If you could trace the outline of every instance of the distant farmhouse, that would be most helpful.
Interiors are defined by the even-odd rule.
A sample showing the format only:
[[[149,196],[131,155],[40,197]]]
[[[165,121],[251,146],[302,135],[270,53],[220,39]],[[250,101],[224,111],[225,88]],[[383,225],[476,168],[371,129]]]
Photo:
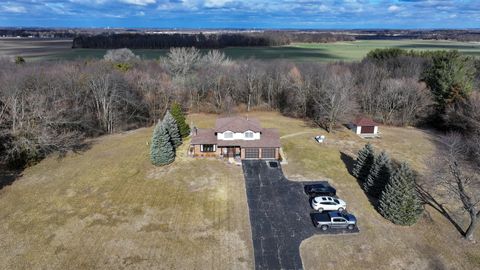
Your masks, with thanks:
[[[379,133],[378,128],[379,124],[373,121],[372,119],[364,117],[360,117],[356,119],[350,124],[350,128],[358,135],[362,137],[377,137]]]
[[[218,118],[214,129],[193,129],[191,144],[189,151],[189,155],[195,157],[221,157],[235,160],[254,159],[280,159],[280,147],[281,147],[279,134],[276,129],[262,128],[259,121],[251,118],[235,117],[230,117],[226,118]]]

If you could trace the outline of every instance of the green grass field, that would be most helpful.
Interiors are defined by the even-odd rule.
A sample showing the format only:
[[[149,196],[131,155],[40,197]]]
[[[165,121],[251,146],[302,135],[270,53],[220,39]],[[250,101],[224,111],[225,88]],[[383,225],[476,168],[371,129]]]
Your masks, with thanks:
[[[467,55],[476,56],[480,56],[480,43],[468,42],[446,41],[406,40],[360,40],[362,41],[329,43],[313,43],[309,44],[303,43],[293,44],[288,46],[270,47],[244,47],[228,48],[222,49],[229,58],[234,59],[259,59],[268,60],[279,59],[290,60],[299,62],[312,61],[328,62],[329,61],[349,61],[360,60],[370,51],[374,49],[392,47],[417,50],[458,50]],[[0,55],[6,55],[15,56],[20,55],[31,61],[44,60],[68,60],[80,58],[101,58],[105,54],[106,50],[102,49],[71,49],[71,40],[44,41],[23,39],[0,39]],[[158,49],[160,50],[134,50],[135,53],[145,59],[156,59],[166,54],[168,50]]]

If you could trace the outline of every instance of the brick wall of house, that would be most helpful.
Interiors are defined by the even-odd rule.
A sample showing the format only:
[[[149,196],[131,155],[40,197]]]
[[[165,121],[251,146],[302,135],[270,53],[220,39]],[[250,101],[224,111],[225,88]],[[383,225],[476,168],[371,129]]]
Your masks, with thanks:
[[[194,157],[219,157],[220,155],[220,151],[218,147],[217,147],[215,152],[201,152],[201,146],[199,145],[194,145]]]

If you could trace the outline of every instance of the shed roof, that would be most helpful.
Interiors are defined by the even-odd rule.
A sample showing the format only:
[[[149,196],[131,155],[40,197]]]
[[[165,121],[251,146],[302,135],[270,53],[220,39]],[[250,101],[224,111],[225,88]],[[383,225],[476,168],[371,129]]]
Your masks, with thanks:
[[[352,123],[356,125],[357,126],[378,126],[379,124],[374,121],[370,118],[362,117],[358,117],[360,118],[356,118]]]

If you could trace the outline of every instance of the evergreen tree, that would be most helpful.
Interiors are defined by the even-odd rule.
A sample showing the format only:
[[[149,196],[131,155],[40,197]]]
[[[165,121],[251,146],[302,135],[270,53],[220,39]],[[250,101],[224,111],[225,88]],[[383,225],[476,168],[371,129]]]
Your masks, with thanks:
[[[437,108],[442,113],[446,106],[455,102],[466,98],[472,90],[474,78],[475,69],[470,58],[464,56],[457,51],[438,51],[433,54],[432,58],[432,62],[424,71],[422,75],[423,79],[430,89],[436,102]]]
[[[167,111],[164,117],[163,121],[165,124],[169,134],[171,141],[172,145],[176,148],[182,144],[182,138],[180,135],[179,129],[176,121],[173,117],[170,111]]]
[[[419,215],[422,211],[422,206],[415,187],[415,176],[413,172],[406,163],[404,163],[396,170],[395,170],[389,182],[381,195],[379,208],[380,212],[385,218],[398,225],[413,225],[417,220]]]
[[[364,190],[373,197],[378,198],[381,194],[388,182],[391,176],[391,162],[389,157],[386,152],[382,151],[375,159],[374,163],[372,167],[365,183],[364,184]]]
[[[166,126],[163,122],[159,122],[156,126],[153,133],[150,154],[152,164],[157,166],[169,164],[174,161],[175,157],[174,147],[172,146],[170,137]]]
[[[352,172],[353,176],[357,178],[361,183],[365,182],[367,177],[368,177],[370,170],[374,162],[374,150],[371,144],[367,143],[358,153],[357,158]]]
[[[16,56],[15,59],[15,63],[18,64],[24,64],[26,62],[24,58],[20,56]]]
[[[188,136],[190,132],[190,128],[186,121],[184,114],[181,107],[179,103],[175,102],[174,102],[171,107],[171,113],[173,117],[176,121],[181,137],[184,138]]]

